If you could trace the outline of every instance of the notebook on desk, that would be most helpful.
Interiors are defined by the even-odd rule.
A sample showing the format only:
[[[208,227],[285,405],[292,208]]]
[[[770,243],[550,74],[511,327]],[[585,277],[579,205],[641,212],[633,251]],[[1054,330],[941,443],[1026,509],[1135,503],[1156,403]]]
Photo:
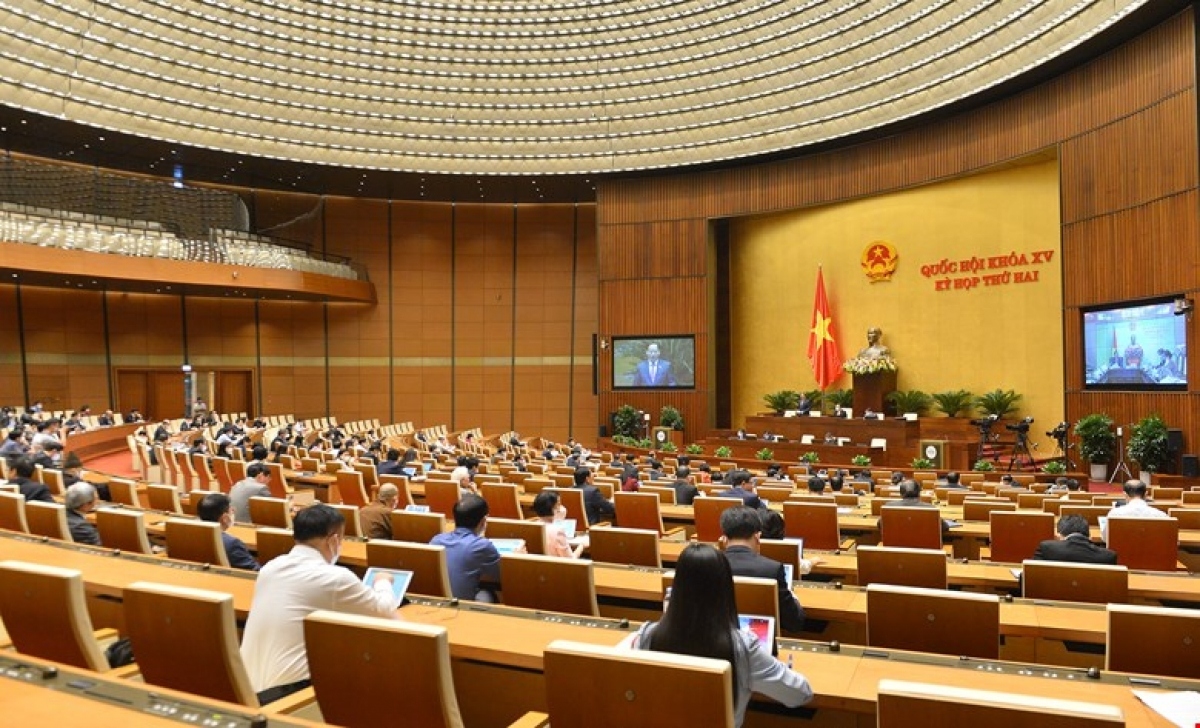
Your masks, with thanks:
[[[375,581],[378,574],[385,573],[392,575],[392,584],[393,592],[398,603],[402,602],[413,577],[412,571],[390,569],[379,567],[369,567],[366,571],[363,577],[363,583],[370,587],[374,587]]]

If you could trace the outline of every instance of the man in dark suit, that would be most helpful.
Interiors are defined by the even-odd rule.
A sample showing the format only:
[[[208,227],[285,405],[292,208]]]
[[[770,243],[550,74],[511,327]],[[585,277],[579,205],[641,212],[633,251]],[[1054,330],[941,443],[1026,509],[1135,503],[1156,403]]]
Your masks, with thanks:
[[[646,352],[646,359],[638,363],[634,382],[635,386],[660,387],[672,387],[677,386],[670,361],[661,360],[658,343],[650,343]]]
[[[803,630],[805,614],[786,579],[784,569],[781,563],[765,557],[759,553],[762,525],[762,520],[755,509],[743,506],[726,509],[721,516],[722,541],[725,553],[734,576],[755,577],[775,580],[778,585],[780,628],[789,632],[798,632]]]
[[[768,508],[767,504],[759,498],[756,492],[756,486],[749,471],[739,469],[731,472],[724,480],[731,485],[730,489],[718,493],[717,497],[740,498],[746,506],[753,508]]]
[[[584,467],[575,469],[574,476],[575,487],[582,490],[586,515],[589,525],[599,522],[605,519],[611,519],[615,517],[615,505],[603,496],[595,486],[593,480],[594,475],[591,469]]]
[[[390,448],[386,454],[386,459],[377,466],[377,475],[403,475],[402,465],[399,461],[401,454],[399,450],[395,448]]]
[[[234,525],[234,511],[229,496],[223,493],[209,493],[203,497],[197,505],[197,516],[202,521],[220,524],[222,543],[231,568],[253,571],[258,571],[260,567],[257,561],[250,553],[245,543],[227,531]]]
[[[41,501],[51,503],[55,502],[47,486],[34,480],[33,477],[36,471],[36,467],[32,459],[26,456],[21,456],[10,462],[10,467],[14,476],[10,478],[8,482],[17,484],[20,494],[24,496],[26,501]]]
[[[1033,559],[1070,562],[1113,565],[1117,564],[1117,553],[1091,542],[1089,525],[1084,517],[1077,515],[1069,515],[1061,517],[1057,526],[1058,538],[1041,542],[1033,555]]]
[[[681,466],[676,469],[675,480],[672,484],[675,494],[675,502],[679,505],[692,505],[694,500],[698,493],[698,488],[689,482],[690,470],[687,466]]]

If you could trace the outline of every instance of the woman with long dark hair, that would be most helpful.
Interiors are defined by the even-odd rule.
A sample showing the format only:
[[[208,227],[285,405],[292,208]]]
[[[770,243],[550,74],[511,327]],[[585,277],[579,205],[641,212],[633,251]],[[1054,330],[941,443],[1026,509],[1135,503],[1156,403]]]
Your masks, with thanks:
[[[677,561],[673,585],[663,618],[657,623],[647,623],[633,636],[631,644],[635,648],[726,660],[731,664],[736,725],[741,727],[752,692],[758,692],[793,708],[812,699],[812,690],[807,680],[772,656],[771,645],[762,645],[753,634],[739,629],[731,568],[724,554],[710,545],[694,543],[685,548]]]

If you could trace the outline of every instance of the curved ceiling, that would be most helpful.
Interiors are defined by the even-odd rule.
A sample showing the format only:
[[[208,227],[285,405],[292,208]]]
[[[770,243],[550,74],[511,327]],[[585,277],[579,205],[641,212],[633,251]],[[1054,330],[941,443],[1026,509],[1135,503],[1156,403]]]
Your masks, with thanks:
[[[890,125],[965,100],[1063,56],[1140,8],[1149,0],[655,0],[417,2],[411,0],[0,0],[9,32],[0,52],[0,105],[154,140],[254,157],[366,170],[457,175],[577,175],[667,168],[757,157],[830,141]]]

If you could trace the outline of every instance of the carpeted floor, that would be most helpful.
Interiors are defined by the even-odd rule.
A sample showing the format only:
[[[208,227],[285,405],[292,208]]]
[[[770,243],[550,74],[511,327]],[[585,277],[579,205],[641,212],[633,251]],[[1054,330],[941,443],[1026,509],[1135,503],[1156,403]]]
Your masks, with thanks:
[[[119,477],[132,478],[140,477],[139,472],[132,467],[131,453],[122,452],[90,459],[83,464],[88,469]]]

